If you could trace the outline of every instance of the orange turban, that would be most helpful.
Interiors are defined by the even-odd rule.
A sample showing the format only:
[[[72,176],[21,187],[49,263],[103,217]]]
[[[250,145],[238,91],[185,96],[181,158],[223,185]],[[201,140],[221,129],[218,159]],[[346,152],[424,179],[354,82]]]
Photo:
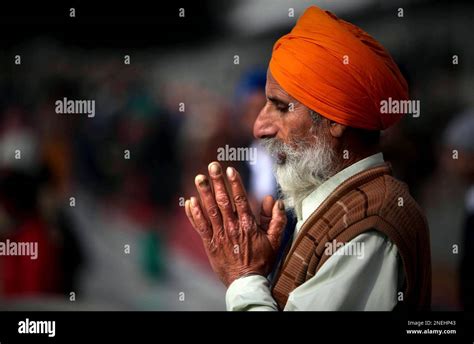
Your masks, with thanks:
[[[397,66],[387,51],[372,37],[356,26],[340,19],[330,12],[322,10],[315,5],[306,10],[290,33],[282,37],[275,43],[269,67],[274,78],[287,93],[309,108],[329,119],[348,126],[373,130],[382,130],[397,122],[404,114],[381,113],[381,101],[408,100],[408,86]]]

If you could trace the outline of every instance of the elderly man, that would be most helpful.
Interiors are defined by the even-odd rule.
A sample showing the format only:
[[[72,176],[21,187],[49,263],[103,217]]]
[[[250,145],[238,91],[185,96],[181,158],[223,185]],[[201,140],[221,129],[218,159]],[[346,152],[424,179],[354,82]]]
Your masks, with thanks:
[[[186,213],[191,223],[201,236],[212,267],[228,289],[226,295],[227,309],[233,310],[392,310],[396,308],[425,309],[430,308],[431,286],[431,272],[429,234],[425,218],[404,184],[392,177],[390,167],[383,159],[378,147],[380,131],[396,123],[403,115],[397,112],[381,111],[381,103],[390,99],[391,103],[408,99],[407,84],[388,52],[375,40],[359,28],[338,18],[334,14],[311,6],[301,17],[291,32],[276,42],[267,74],[266,92],[267,102],[255,121],[254,134],[275,158],[275,175],[283,196],[281,201],[268,196],[263,199],[260,214],[256,217],[252,214],[238,172],[231,167],[224,171],[216,161],[209,165],[210,180],[204,175],[197,175],[195,182],[200,198],[192,197],[185,204]],[[285,206],[294,211],[297,219],[296,227],[287,244],[281,241],[286,222]]]

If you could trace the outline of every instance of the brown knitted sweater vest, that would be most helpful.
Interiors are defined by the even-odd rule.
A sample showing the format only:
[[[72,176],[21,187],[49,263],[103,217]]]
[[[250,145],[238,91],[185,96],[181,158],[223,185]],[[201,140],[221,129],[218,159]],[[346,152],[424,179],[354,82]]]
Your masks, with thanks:
[[[388,163],[356,174],[337,187],[310,217],[304,223],[281,268],[273,286],[272,293],[280,308],[284,308],[290,292],[315,275],[330,255],[326,249],[326,243],[346,243],[365,231],[374,230],[382,232],[396,245],[402,260],[405,274],[403,302],[400,297],[398,307],[414,309],[429,309],[431,300],[431,258],[429,232],[426,220],[418,205],[410,195],[407,186],[391,176],[391,170]],[[351,286],[341,285],[340,288],[350,288]]]

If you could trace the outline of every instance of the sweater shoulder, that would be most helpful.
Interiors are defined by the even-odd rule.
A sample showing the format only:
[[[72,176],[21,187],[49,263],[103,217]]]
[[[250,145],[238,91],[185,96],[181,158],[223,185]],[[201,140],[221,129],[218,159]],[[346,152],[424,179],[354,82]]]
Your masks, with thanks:
[[[378,215],[394,225],[412,226],[416,223],[426,225],[426,219],[420,206],[412,196],[406,183],[397,179],[390,175],[383,175],[368,182],[360,188],[367,194],[367,198],[369,205],[369,215]]]

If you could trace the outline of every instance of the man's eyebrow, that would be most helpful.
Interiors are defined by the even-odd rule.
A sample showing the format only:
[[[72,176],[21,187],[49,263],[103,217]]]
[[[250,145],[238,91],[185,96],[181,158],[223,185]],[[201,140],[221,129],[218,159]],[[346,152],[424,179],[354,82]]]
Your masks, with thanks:
[[[288,104],[288,103],[276,97],[272,96],[269,96],[266,98],[274,104],[277,105],[283,105],[287,106]]]

